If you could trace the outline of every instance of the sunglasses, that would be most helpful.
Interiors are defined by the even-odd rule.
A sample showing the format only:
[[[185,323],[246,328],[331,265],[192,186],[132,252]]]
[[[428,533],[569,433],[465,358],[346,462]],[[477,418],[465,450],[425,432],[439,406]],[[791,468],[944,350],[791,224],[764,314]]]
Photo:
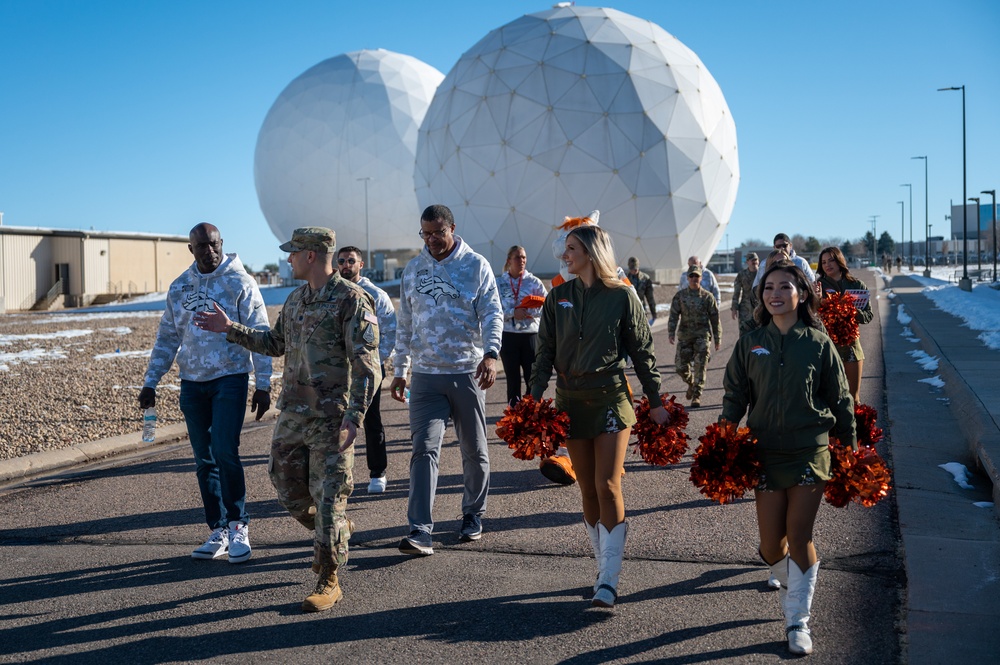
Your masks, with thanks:
[[[775,249],[782,250],[782,249],[786,250],[791,246],[787,243],[781,243],[783,244],[778,244],[774,245]]]
[[[433,237],[440,239],[444,239],[450,232],[451,234],[451,229],[444,229],[435,231],[426,232],[422,230],[417,233],[423,239],[427,239]]]
[[[338,258],[337,261],[338,265],[342,265],[346,263],[347,264],[352,265],[357,264],[358,260],[354,258]]]

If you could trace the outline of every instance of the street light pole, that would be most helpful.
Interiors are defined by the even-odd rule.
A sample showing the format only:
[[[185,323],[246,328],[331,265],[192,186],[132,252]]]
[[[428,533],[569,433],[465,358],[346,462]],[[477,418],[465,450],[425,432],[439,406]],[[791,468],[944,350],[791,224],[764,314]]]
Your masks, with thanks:
[[[364,181],[364,187],[365,214],[366,234],[366,253],[367,251],[366,265],[369,270],[373,270],[374,266],[371,262],[371,241],[369,217],[368,194],[368,186],[373,177],[369,176],[356,179],[359,181]]]
[[[913,238],[912,229],[912,184],[903,184],[899,186],[905,186],[909,188],[909,198],[910,220],[910,234],[909,257],[909,268],[912,272],[913,268],[912,253]]]
[[[898,202],[901,206],[901,237],[903,236],[905,227],[905,201],[900,201]]]
[[[876,265],[877,249],[877,218],[881,215],[874,215],[870,217],[870,222],[873,227],[873,236],[872,259],[872,266]]]
[[[981,268],[980,228],[980,221],[981,217],[980,202],[980,197],[969,197],[968,201],[975,201],[977,207],[976,220],[977,231],[976,234],[976,246],[977,260],[978,276],[977,281],[981,281],[982,277]]]
[[[992,228],[992,235],[993,271],[993,276],[992,280],[995,284],[998,280],[997,275],[997,254],[996,235],[997,231],[996,227],[997,217],[996,194],[996,189],[992,190],[985,190],[981,191],[981,194],[990,194],[992,198],[992,209],[993,213]]]
[[[961,90],[962,94],[962,125],[963,147],[963,278],[959,281],[959,286],[962,290],[971,291],[972,289],[971,281],[968,276],[967,243],[967,206],[964,202],[967,197],[967,166],[966,143],[966,118],[965,85],[960,86],[938,89],[938,91],[954,91]]]
[[[920,159],[924,161],[925,167],[925,264],[924,277],[930,277],[929,248],[929,243],[928,239],[930,232],[928,198],[928,156],[911,157],[911,159]],[[912,225],[911,227],[911,243],[912,241]],[[912,256],[911,261],[912,264]]]

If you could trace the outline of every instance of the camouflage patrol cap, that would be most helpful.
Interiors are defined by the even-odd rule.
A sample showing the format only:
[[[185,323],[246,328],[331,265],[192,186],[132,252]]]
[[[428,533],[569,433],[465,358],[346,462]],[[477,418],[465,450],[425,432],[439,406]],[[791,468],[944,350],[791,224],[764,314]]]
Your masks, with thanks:
[[[629,257],[627,261],[628,267],[631,268],[638,268],[639,266],[639,262],[637,258],[638,257]]]
[[[291,240],[279,246],[279,250],[283,252],[312,251],[323,253],[330,253],[336,246],[334,230],[322,227],[303,227],[294,230]]]
[[[753,260],[758,260],[759,262],[759,258],[756,252],[748,252],[745,258],[746,261]]]
[[[702,270],[699,266],[695,265],[696,266],[691,266],[688,270],[686,274],[689,276],[693,275],[702,276]]]

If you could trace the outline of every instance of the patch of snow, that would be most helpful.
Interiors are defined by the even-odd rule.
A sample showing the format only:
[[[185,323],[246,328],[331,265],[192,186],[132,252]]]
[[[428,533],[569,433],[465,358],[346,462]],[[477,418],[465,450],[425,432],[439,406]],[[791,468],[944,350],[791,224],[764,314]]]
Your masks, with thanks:
[[[964,489],[974,489],[972,485],[968,482],[970,476],[967,467],[961,463],[953,462],[938,465],[938,466],[951,474],[958,485]]]

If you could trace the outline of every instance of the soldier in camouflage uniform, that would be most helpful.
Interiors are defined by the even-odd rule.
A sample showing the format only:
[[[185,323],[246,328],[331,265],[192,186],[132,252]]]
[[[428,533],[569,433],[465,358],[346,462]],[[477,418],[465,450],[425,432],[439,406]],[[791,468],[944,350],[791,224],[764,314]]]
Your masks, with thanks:
[[[731,310],[733,319],[739,319],[739,335],[741,336],[757,328],[758,325],[754,318],[754,311],[759,302],[753,284],[757,274],[759,265],[759,256],[754,252],[749,252],[746,257],[746,268],[740,271],[737,275],[734,282],[732,303]]]
[[[639,270],[639,260],[635,257],[630,257],[627,262],[628,268],[627,277],[635,289],[641,303],[648,303],[651,319],[653,322],[657,317],[653,283],[650,275]]]
[[[279,247],[289,254],[293,277],[309,282],[290,293],[272,330],[256,330],[230,321],[221,310],[196,316],[196,324],[205,329],[226,333],[226,339],[254,351],[272,356],[286,356],[283,378],[283,389],[276,407],[281,411],[272,440],[269,473],[280,502],[296,520],[315,533],[313,570],[320,575],[314,592],[303,601],[302,611],[322,611],[330,608],[342,597],[336,570],[347,562],[350,524],[345,515],[347,500],[353,489],[354,440],[365,413],[382,379],[378,352],[379,331],[372,298],[362,288],[345,279],[333,268],[335,233],[319,226],[295,229],[292,240]]]
[[[721,347],[721,328],[717,303],[713,295],[700,286],[702,269],[696,265],[688,269],[688,287],[677,292],[672,300],[668,324],[669,343],[677,345],[675,360],[676,372],[689,386],[686,396],[691,402],[692,407],[699,407],[706,376],[706,369],[710,356],[710,339],[714,338],[716,351]]]

